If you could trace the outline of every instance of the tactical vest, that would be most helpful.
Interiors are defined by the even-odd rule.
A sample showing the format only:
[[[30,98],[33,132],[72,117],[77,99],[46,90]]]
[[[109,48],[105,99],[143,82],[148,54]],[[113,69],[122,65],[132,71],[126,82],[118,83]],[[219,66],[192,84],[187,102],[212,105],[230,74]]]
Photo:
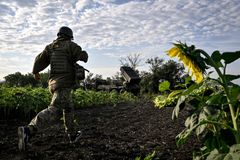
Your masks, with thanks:
[[[69,45],[67,41],[57,41],[52,43],[51,47],[50,62],[51,74],[64,74],[73,72],[72,70],[73,68],[73,64],[70,63],[70,57],[68,49],[69,51]]]

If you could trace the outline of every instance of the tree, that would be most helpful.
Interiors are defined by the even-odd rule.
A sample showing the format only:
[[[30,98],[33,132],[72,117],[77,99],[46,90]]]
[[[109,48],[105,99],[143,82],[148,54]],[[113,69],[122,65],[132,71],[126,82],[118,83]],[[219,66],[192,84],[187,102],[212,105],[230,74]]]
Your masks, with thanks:
[[[184,69],[183,65],[172,60],[170,60],[168,61],[162,65],[160,70],[159,75],[160,80],[166,80],[170,82],[171,86],[170,88],[172,88],[176,86],[181,80],[181,78],[184,73]]]
[[[153,84],[152,78],[152,74],[150,72],[142,71],[140,74],[141,79],[140,84],[140,93],[151,93],[155,92],[153,91],[152,82]]]
[[[141,86],[141,92],[145,92],[156,93],[158,92],[158,89],[159,83],[165,80],[169,81],[171,85],[170,88],[174,88],[180,79],[180,78],[184,72],[184,68],[183,65],[172,60],[170,60],[164,63],[164,60],[157,57],[155,57],[153,58],[147,59],[146,63],[150,65],[150,73],[144,72],[146,73],[141,73],[141,79],[142,79],[140,84]]]
[[[47,88],[48,86],[49,73],[47,72],[43,73],[40,74],[41,78],[39,82],[40,84],[39,85],[44,88]]]
[[[19,72],[17,72],[13,74],[10,74],[4,77],[5,81],[5,85],[6,84],[10,86],[18,86],[16,87],[22,86],[26,86],[28,85],[35,86],[37,85],[37,81],[34,78],[32,74],[28,74],[24,75]]]
[[[89,84],[93,83],[93,76],[94,74],[90,72],[91,73],[88,73],[84,81],[85,81],[85,83]]]
[[[150,65],[151,66],[149,66],[152,73],[156,73],[162,65],[164,61],[164,59],[160,59],[159,57],[155,57],[153,58],[147,59],[146,63]]]
[[[10,74],[4,77],[5,81],[5,84],[9,86],[14,86],[19,87],[30,86],[34,87],[38,86],[42,87],[47,88],[48,84],[48,73],[41,73],[41,78],[39,82],[34,79],[33,74],[29,73],[24,75],[19,72],[17,72],[13,74]]]
[[[136,67],[137,69],[138,65],[139,67],[142,61],[141,54],[139,53],[134,53],[136,54],[131,54],[126,57],[119,58],[121,59],[119,60],[121,65],[123,66],[127,66],[132,68],[132,69],[136,71]]]

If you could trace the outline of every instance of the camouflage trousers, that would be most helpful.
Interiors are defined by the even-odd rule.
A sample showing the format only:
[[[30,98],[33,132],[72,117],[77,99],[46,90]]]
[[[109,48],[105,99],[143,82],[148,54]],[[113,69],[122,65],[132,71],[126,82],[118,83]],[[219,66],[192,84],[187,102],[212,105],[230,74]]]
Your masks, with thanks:
[[[66,133],[71,135],[75,133],[74,116],[74,109],[72,99],[71,89],[66,88],[62,88],[57,90],[52,93],[53,94],[51,103],[48,108],[45,109],[41,111],[33,118],[29,124],[30,132],[34,134],[38,131],[45,129],[49,127],[50,127],[57,122],[59,122],[61,118],[63,118],[63,122],[65,129]]]

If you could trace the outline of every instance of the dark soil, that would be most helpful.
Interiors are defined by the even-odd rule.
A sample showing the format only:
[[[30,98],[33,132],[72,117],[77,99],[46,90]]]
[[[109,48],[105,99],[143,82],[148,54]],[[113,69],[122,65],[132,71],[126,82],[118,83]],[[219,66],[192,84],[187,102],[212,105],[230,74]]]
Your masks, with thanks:
[[[21,120],[16,120],[0,121],[0,159],[15,160],[23,160],[21,159],[34,160],[42,159],[47,160],[55,159],[64,160],[71,160],[84,159],[88,160],[109,159],[134,159],[141,156],[143,159],[147,154],[156,152],[154,159],[169,160],[185,160],[192,159],[192,151],[200,145],[193,137],[184,145],[179,148],[176,147],[175,137],[184,127],[184,118],[186,117],[187,111],[184,112],[177,121],[173,121],[171,118],[173,108],[156,109],[152,104],[148,103],[149,104],[140,104],[136,105],[122,104],[114,107],[110,106],[94,107],[77,110],[76,113],[79,123],[79,128],[83,133],[79,141],[75,144],[69,144],[68,142],[62,126],[58,125],[53,126],[47,130],[38,134],[31,139],[32,145],[28,150],[23,153],[18,151],[17,142],[17,127],[28,123]]]

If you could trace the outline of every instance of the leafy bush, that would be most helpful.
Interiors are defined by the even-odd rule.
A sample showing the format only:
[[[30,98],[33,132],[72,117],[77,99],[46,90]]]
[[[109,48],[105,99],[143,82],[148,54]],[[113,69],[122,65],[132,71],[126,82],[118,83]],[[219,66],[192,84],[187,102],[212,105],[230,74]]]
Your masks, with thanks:
[[[115,105],[119,103],[126,102],[134,102],[136,99],[136,97],[130,93],[126,92],[120,94],[116,92],[112,91],[112,92],[99,91],[99,92],[88,90],[90,91],[86,91],[79,89],[74,92],[73,99],[74,103],[77,108],[82,107],[96,106],[103,105]]]
[[[50,104],[51,100],[51,95],[48,89],[41,88],[21,87],[5,87],[1,86],[0,89],[0,109],[1,113],[4,118],[17,116],[18,117],[25,117],[31,114],[35,114],[45,108]],[[105,92],[85,91],[78,88],[73,94],[73,101],[76,108],[93,106],[106,105],[115,105],[119,103],[126,102],[136,102],[136,97],[129,93],[125,92],[121,94],[114,92]]]
[[[26,116],[31,112],[38,112],[48,105],[50,102],[51,98],[50,94],[47,89],[39,88],[35,88],[25,87],[27,88],[19,87],[1,87],[0,90],[0,110],[4,112],[3,116],[7,117],[14,112],[19,112],[19,114],[23,114],[22,113]]]

